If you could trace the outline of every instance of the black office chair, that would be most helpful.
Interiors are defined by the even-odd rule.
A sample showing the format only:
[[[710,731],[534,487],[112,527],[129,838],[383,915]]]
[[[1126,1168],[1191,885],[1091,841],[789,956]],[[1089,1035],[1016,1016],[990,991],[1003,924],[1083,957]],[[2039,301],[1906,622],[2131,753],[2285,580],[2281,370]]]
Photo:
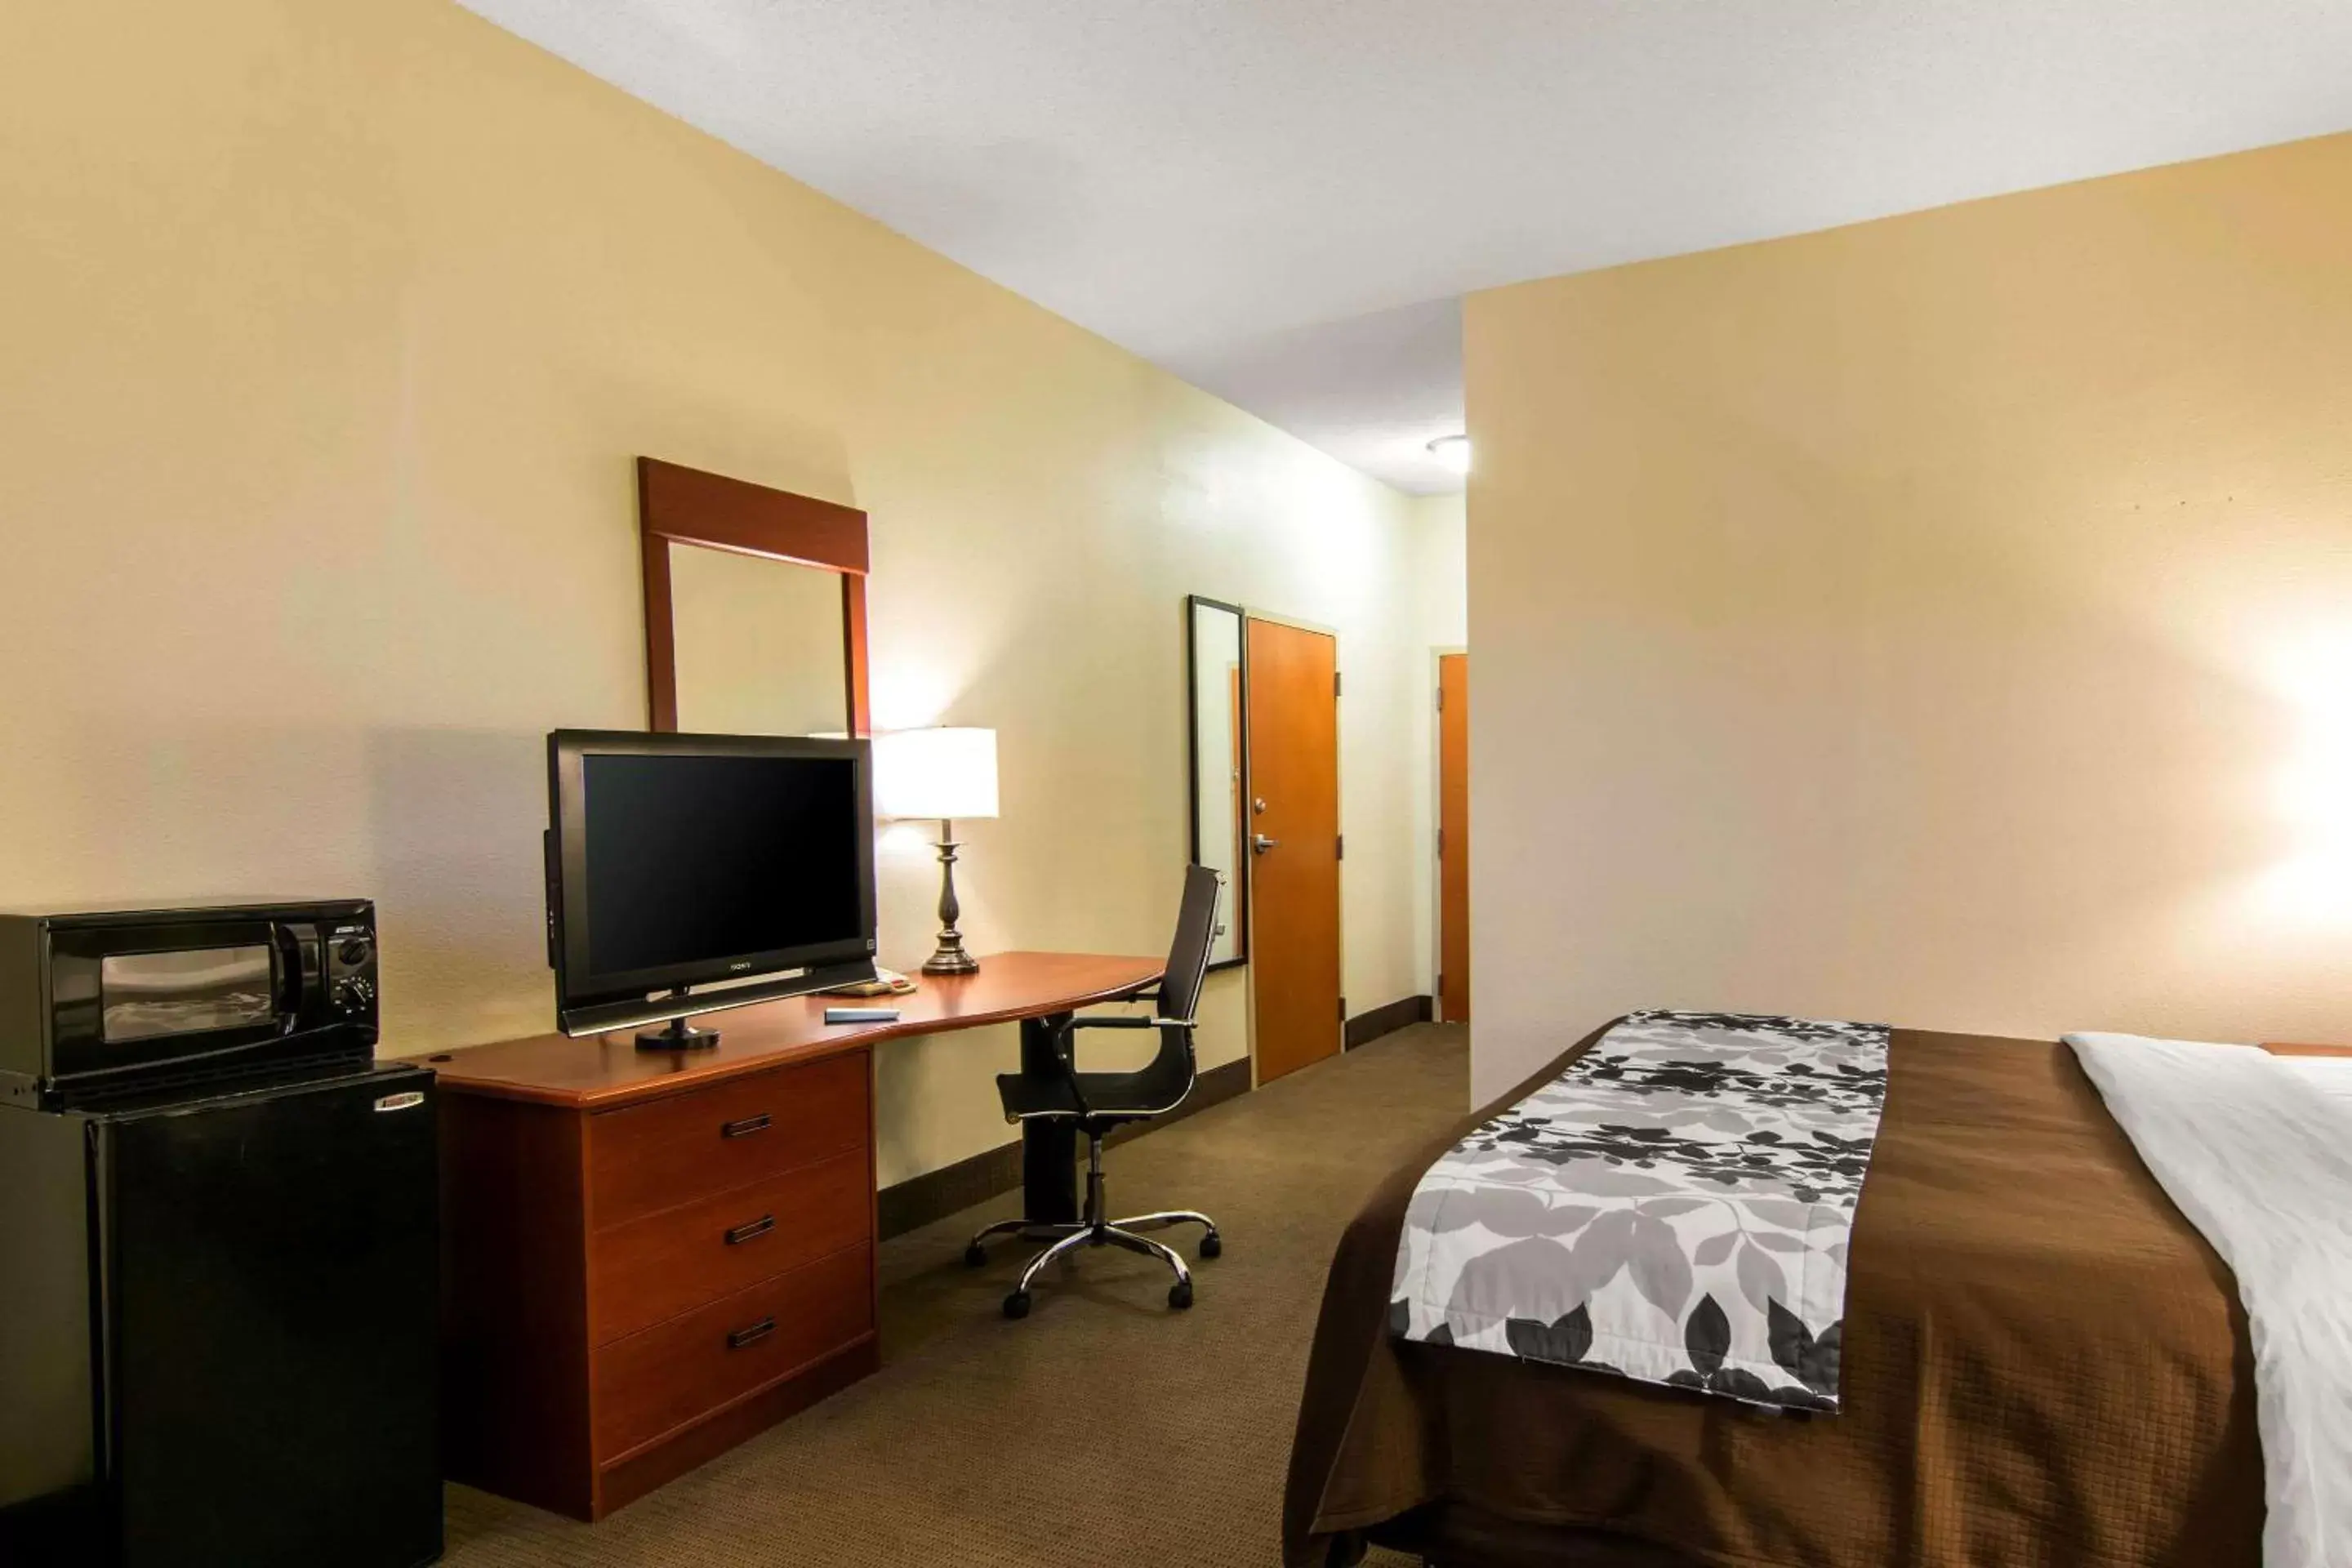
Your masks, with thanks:
[[[1213,1220],[1195,1211],[1168,1211],[1112,1221],[1105,1217],[1102,1146],[1105,1134],[1118,1126],[1167,1113],[1188,1098],[1197,1079],[1192,1034],[1213,935],[1220,879],[1213,871],[1195,864],[1187,869],[1177,929],[1165,970],[1156,988],[1136,997],[1155,1002],[1154,1016],[1073,1016],[1056,1035],[1051,1072],[999,1076],[1000,1096],[1008,1121],[1050,1119],[1070,1121],[1087,1140],[1088,1172],[1083,1219],[1076,1223],[1033,1226],[1020,1219],[999,1222],[982,1229],[966,1247],[965,1262],[974,1268],[985,1262],[984,1241],[993,1234],[1014,1232],[1058,1238],[1031,1261],[1003,1307],[1008,1319],[1024,1318],[1031,1309],[1031,1285],[1048,1264],[1083,1247],[1114,1246],[1162,1259],[1176,1275],[1168,1297],[1171,1307],[1181,1310],[1192,1305],[1192,1280],[1184,1261],[1173,1249],[1134,1232],[1139,1228],[1196,1223],[1205,1228],[1198,1251],[1204,1259],[1219,1256],[1223,1243]],[[1161,1043],[1156,1058],[1136,1072],[1079,1072],[1075,1060],[1076,1031],[1090,1028],[1159,1029]]]

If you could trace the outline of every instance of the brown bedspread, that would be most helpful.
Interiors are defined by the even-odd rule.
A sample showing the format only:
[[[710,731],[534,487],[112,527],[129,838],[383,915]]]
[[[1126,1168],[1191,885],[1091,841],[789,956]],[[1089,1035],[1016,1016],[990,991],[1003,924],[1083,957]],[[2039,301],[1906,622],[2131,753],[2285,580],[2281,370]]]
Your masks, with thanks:
[[[1601,1030],[1387,1179],[1350,1226],[1331,1267],[1302,1403],[1285,1503],[1285,1561],[1295,1567],[1352,1561],[1364,1538],[1431,1552],[1442,1563],[1701,1563],[1748,1568],[1976,1568],[1988,1564],[2092,1568],[2257,1568],[2263,1509],[2249,1340],[2231,1275],[2156,1184],[2063,1044],[1897,1030],[1891,1040],[1887,1100],[1852,1237],[1841,1415],[1796,1416],[1485,1352],[1392,1341],[1385,1325],[1402,1215],[1423,1170],[1471,1126],[1550,1079]]]

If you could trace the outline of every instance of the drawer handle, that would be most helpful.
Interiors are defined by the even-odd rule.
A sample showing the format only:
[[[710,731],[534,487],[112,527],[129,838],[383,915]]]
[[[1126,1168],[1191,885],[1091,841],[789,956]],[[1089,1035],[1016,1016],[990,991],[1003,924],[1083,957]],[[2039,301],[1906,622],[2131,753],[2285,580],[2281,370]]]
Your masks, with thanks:
[[[773,1215],[766,1215],[754,1221],[734,1227],[725,1232],[725,1243],[730,1246],[736,1246],[757,1238],[772,1231],[776,1224]]]
[[[731,1332],[726,1337],[730,1350],[742,1349],[765,1338],[773,1332],[776,1326],[774,1317],[769,1317],[748,1327]]]
[[[761,1113],[749,1118],[722,1124],[720,1131],[723,1139],[733,1139],[747,1136],[767,1129],[772,1123],[772,1117],[767,1113]]]

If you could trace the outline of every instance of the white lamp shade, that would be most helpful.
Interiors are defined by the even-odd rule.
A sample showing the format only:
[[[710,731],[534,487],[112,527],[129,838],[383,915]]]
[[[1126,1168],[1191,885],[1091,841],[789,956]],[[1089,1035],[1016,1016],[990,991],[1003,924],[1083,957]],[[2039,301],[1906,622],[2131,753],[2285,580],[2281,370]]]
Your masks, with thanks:
[[[877,816],[887,818],[936,820],[992,818],[999,816],[995,731],[982,728],[939,727],[877,734],[873,742],[875,805]]]

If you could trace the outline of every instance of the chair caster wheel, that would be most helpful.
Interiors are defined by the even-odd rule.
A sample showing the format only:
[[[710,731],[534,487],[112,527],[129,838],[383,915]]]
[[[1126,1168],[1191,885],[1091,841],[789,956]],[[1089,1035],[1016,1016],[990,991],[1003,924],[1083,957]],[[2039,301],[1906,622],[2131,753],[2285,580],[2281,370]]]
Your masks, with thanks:
[[[1179,1282],[1171,1288],[1168,1299],[1171,1309],[1181,1310],[1190,1309],[1193,1303],[1193,1289],[1190,1279]]]
[[[976,1241],[967,1245],[963,1254],[963,1262],[966,1267],[975,1268],[983,1267],[986,1261],[986,1253],[981,1244]]]
[[[1202,1237],[1198,1247],[1198,1256],[1204,1258],[1214,1258],[1222,1255],[1222,1241],[1220,1237],[1215,1231],[1210,1231]]]
[[[1005,1319],[1017,1321],[1025,1318],[1030,1312],[1032,1302],[1031,1294],[1024,1290],[1016,1290],[1006,1297],[1002,1304]]]

